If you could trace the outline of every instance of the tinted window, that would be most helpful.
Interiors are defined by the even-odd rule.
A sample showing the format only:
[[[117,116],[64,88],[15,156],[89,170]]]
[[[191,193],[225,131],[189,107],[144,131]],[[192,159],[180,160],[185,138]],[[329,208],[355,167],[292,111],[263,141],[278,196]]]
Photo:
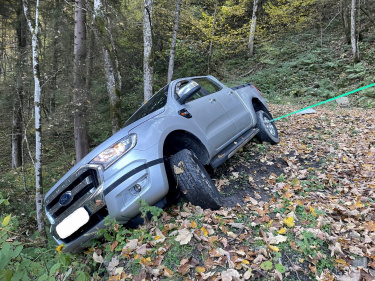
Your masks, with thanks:
[[[130,124],[144,117],[157,110],[162,108],[166,105],[168,93],[168,86],[166,86],[160,90],[155,94],[153,95],[149,101],[148,101],[143,105],[126,121],[125,126]]]

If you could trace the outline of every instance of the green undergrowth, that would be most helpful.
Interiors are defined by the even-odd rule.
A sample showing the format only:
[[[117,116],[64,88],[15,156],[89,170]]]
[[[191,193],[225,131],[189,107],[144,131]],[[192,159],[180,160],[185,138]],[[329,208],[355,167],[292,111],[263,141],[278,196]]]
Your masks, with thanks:
[[[374,63],[375,45],[375,37],[373,33],[366,34],[364,39],[359,44],[361,55],[361,62],[354,64],[351,60],[351,50],[350,45],[346,44],[340,30],[336,28],[325,30],[324,36],[320,37],[320,30],[310,30],[304,34],[292,35],[276,40],[266,42],[256,45],[256,52],[254,57],[246,60],[242,57],[233,58],[225,62],[224,67],[227,73],[232,73],[233,77],[226,77],[230,86],[251,82],[258,88],[269,102],[280,104],[297,104],[308,105],[331,98],[352,90],[374,83],[375,71]],[[370,88],[349,97],[352,105],[371,107],[375,107],[375,88]],[[251,74],[246,75],[250,70]]]

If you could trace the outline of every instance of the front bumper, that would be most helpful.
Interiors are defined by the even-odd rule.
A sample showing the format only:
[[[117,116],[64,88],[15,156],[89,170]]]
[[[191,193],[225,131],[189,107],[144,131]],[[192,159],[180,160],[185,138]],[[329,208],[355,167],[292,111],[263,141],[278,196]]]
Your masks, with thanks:
[[[75,172],[62,183],[49,193],[45,200],[46,212],[48,218],[51,223],[50,233],[58,244],[65,244],[64,251],[71,252],[77,252],[85,248],[93,238],[98,238],[98,230],[105,228],[105,217],[109,215],[120,223],[125,223],[135,216],[139,213],[139,205],[137,201],[143,198],[148,204],[153,205],[164,197],[168,191],[168,182],[165,171],[164,162],[162,158],[148,162],[139,158],[133,161],[129,161],[129,157],[123,157],[110,168],[111,171],[105,170],[99,165],[87,165],[83,166]],[[66,219],[71,213],[80,208],[84,208],[89,214],[89,221],[72,234],[64,239],[60,237],[55,228]],[[72,198],[66,199],[68,193]]]

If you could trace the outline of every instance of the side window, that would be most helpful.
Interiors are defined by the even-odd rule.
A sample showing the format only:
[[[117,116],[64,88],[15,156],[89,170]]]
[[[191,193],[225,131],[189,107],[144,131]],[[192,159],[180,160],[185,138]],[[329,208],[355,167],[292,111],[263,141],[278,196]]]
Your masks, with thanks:
[[[205,94],[211,94],[219,91],[223,88],[212,81],[206,78],[197,78],[193,80],[198,83],[207,93]]]
[[[175,96],[177,100],[181,94],[182,96],[184,92],[187,92],[196,85],[195,81],[189,80],[184,80],[177,83],[175,91]],[[202,89],[196,93],[189,99],[184,103],[187,103],[193,100],[198,99],[206,95],[205,94],[202,90]]]
[[[179,82],[176,86],[176,93],[184,90],[184,88],[188,88],[191,87],[190,82],[193,81],[197,83],[201,86],[201,89],[188,100],[185,102],[187,103],[194,100],[198,99],[204,96],[209,95],[216,92],[221,90],[223,88],[212,81],[206,78],[195,78],[197,79],[190,80],[186,80]],[[174,94],[176,95],[176,99],[178,98],[178,94]]]

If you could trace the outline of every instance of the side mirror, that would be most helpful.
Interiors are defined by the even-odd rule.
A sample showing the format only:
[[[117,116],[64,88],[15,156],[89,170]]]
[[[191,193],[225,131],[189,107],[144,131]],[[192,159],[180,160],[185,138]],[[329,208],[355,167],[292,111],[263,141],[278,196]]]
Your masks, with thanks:
[[[191,84],[187,87],[184,88],[186,89],[181,89],[178,94],[179,97],[178,102],[181,104],[183,104],[195,94],[201,89],[201,86],[194,82],[194,84]],[[192,85],[195,86],[191,88]]]

